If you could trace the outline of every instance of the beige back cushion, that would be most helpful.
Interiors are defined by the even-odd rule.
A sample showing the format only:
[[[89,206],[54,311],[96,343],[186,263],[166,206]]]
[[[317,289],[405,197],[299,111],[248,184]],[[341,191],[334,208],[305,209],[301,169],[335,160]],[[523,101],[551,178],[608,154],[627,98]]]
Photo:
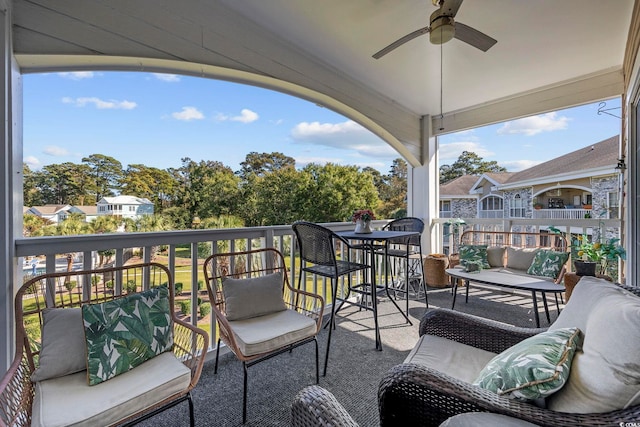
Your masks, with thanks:
[[[503,246],[491,246],[487,248],[487,259],[489,264],[492,268],[499,267],[504,267],[504,256],[506,248]]]
[[[242,279],[226,278],[223,281],[223,292],[225,299],[225,304],[227,319],[231,321],[251,318],[286,310],[287,308],[283,299],[283,274],[280,272],[262,276]]]
[[[640,353],[640,298],[605,280],[585,276],[579,281],[572,294],[570,301],[550,329],[557,329],[571,325],[584,331],[583,350],[576,353],[567,384],[547,400],[549,409],[562,412],[579,413],[597,413],[626,408],[640,403],[640,389],[638,357]]]
[[[528,270],[532,263],[535,257],[535,254],[540,250],[537,248],[521,248],[507,247],[507,268],[515,269],[520,270]]]

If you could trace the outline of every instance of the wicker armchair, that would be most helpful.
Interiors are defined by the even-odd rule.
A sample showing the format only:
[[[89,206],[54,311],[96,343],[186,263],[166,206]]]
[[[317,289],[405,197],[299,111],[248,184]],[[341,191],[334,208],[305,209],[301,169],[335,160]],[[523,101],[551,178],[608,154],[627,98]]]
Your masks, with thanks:
[[[556,412],[504,397],[456,379],[432,369],[420,365],[407,363],[394,366],[380,381],[378,396],[381,426],[414,425],[428,426],[437,425],[453,415],[468,412],[493,412],[525,420],[535,424],[550,426],[562,426],[573,425],[590,426],[619,425],[630,420],[640,419],[640,405],[612,412],[583,414]],[[428,334],[442,337],[489,351],[498,353],[524,339],[547,329],[520,328],[458,312],[445,309],[434,309],[427,311],[420,325],[420,335]]]
[[[319,386],[307,386],[296,395],[292,404],[291,413],[291,427],[357,427],[359,426],[348,413],[344,407],[340,404],[332,393]]]
[[[16,341],[16,353],[12,364],[0,382],[0,427],[31,426],[37,385],[30,380],[35,369],[39,367],[44,310],[51,308],[74,308],[87,304],[106,302],[166,283],[169,290],[169,307],[174,307],[174,293],[172,276],[166,267],[153,263],[146,263],[105,269],[54,273],[37,276],[27,281],[17,292],[15,299]],[[193,409],[190,393],[199,380],[208,345],[208,337],[205,332],[179,319],[172,309],[173,335],[174,344],[172,351],[178,361],[183,363],[190,372],[191,379],[187,386],[177,392],[146,404],[144,408],[120,408],[112,415],[119,418],[109,422],[98,419],[94,422],[101,425],[132,424],[186,400],[189,404],[190,422],[194,426]],[[68,403],[58,411],[74,412],[79,409],[70,397]],[[112,382],[117,378],[87,388],[86,396],[98,391],[102,386]],[[105,412],[108,405],[104,399],[97,403]],[[131,372],[141,369],[150,361],[134,368]],[[113,401],[120,397],[113,395]],[[131,374],[127,372],[120,377]]]
[[[310,342],[315,342],[315,362],[316,384],[319,380],[319,363],[317,335],[320,330],[324,307],[324,301],[321,296],[304,291],[295,289],[290,285],[284,258],[278,250],[271,248],[264,248],[250,251],[214,254],[205,260],[204,269],[207,289],[217,321],[219,331],[214,372],[217,372],[221,341],[227,346],[243,364],[244,379],[243,400],[243,424],[246,420],[247,384],[247,368],[276,355]],[[279,285],[286,309],[277,312],[253,316],[240,320],[230,318],[231,302],[226,300],[224,289],[226,279],[254,279],[267,276],[274,273],[283,273]],[[261,305],[260,301],[248,302],[244,300],[243,305]]]

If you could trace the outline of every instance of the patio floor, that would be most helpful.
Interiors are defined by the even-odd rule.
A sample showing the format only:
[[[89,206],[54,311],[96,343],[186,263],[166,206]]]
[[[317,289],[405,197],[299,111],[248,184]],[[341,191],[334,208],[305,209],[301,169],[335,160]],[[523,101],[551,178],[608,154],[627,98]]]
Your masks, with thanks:
[[[383,351],[375,351],[372,312],[348,308],[341,311],[337,318],[338,325],[332,336],[331,351],[327,376],[320,378],[320,385],[332,392],[362,427],[378,426],[377,389],[379,380],[389,368],[402,362],[418,339],[418,323],[425,310],[423,301],[411,301],[409,313],[414,326],[407,324],[386,297],[380,299],[379,310]],[[314,344],[309,344],[249,368],[248,419],[245,426],[289,426],[290,404],[296,393],[305,386],[314,383]],[[242,426],[242,365],[230,354],[221,355],[218,373],[213,375],[214,361],[206,362],[199,384],[192,392],[197,426]],[[456,310],[510,323],[519,326],[534,327],[530,293],[511,292],[487,287],[471,286],[469,303],[465,304],[460,289]],[[140,424],[144,426],[165,426],[188,425],[187,404],[182,404]],[[429,289],[429,306],[450,308],[452,295],[448,289]],[[321,368],[327,337],[327,330],[323,330],[319,337]],[[557,316],[554,304],[550,304],[551,321]],[[541,312],[541,326],[547,326],[546,318]]]

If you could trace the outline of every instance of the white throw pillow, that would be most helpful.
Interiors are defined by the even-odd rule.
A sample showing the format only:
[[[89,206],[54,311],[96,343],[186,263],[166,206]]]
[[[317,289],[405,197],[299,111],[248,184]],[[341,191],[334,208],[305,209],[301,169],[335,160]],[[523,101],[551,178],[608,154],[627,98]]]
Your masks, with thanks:
[[[547,400],[549,409],[560,412],[579,413],[600,413],[626,408],[640,403],[640,379],[638,357],[640,353],[640,298],[605,280],[583,277],[573,291],[570,301],[550,329],[554,330],[563,327],[569,323],[583,330],[584,338],[582,351],[576,352],[568,381],[564,387]]]
[[[31,376],[31,381],[36,382],[63,376],[82,371],[86,369],[86,355],[84,331],[81,308],[51,308],[43,310],[42,346],[39,358],[39,366]]]

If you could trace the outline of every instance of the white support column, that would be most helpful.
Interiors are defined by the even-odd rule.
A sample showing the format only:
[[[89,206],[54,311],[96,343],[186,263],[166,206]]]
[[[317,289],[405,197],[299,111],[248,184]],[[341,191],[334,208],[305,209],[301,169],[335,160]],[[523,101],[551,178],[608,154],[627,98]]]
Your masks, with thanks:
[[[423,116],[421,120],[421,141],[422,151],[421,156],[422,166],[409,169],[408,178],[408,215],[422,218],[425,223],[425,231],[423,235],[423,253],[426,254],[442,250],[438,246],[441,240],[439,235],[440,229],[432,226],[432,219],[438,217],[439,206],[438,157],[436,137],[431,136],[431,116]]]
[[[22,116],[22,98],[21,75],[13,56],[12,45],[11,2],[7,0],[0,0],[0,44],[3,48],[0,75],[2,97],[3,101],[0,107],[0,114],[3,126],[0,136],[1,141],[0,156],[0,213],[0,361],[0,372],[4,373],[8,368],[15,351],[15,333],[13,301],[20,273],[15,256],[15,237],[21,228],[22,220],[22,144],[21,140]]]

